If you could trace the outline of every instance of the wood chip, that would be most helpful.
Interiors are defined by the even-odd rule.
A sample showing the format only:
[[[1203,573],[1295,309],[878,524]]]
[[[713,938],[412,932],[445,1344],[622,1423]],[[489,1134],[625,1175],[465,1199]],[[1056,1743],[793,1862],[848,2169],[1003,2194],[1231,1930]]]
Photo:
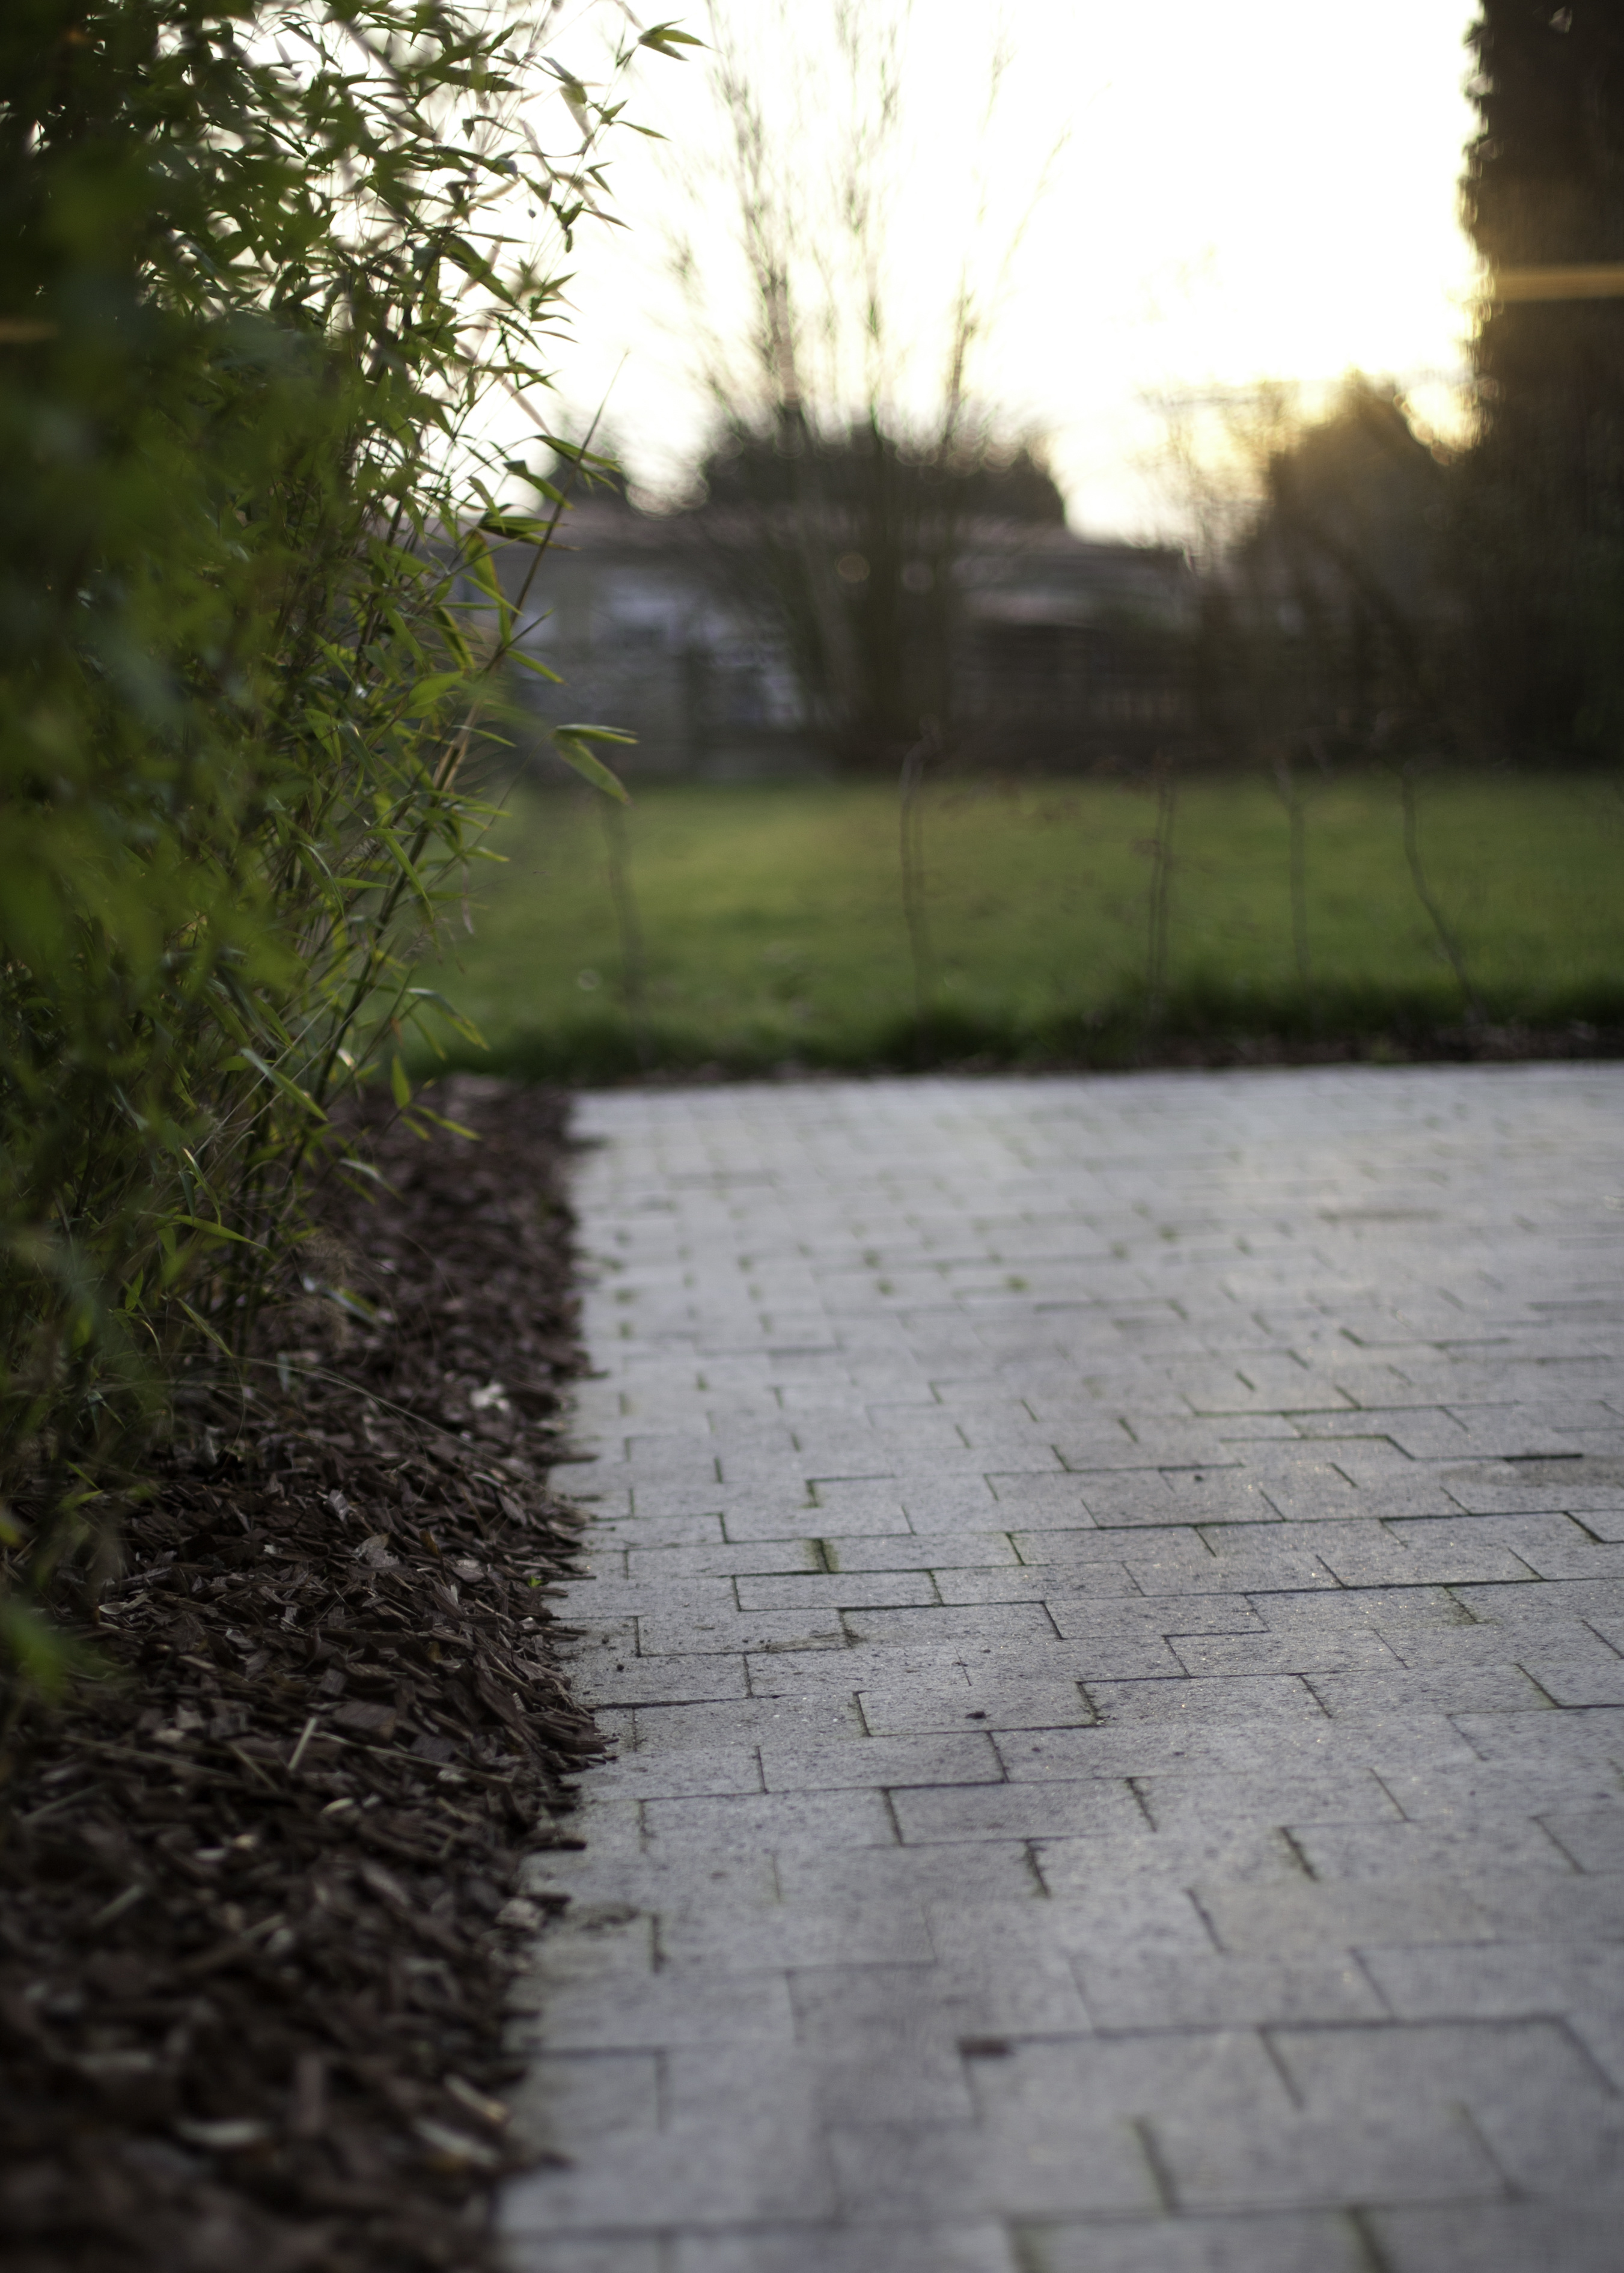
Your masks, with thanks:
[[[67,1712],[23,1727],[0,1811],[0,2187],[10,2249],[28,2273],[169,2273],[181,2262],[369,2273],[492,2273],[499,2256],[484,2206],[505,2158],[503,2023],[513,1957],[545,1909],[518,1891],[523,1854],[560,1843],[571,1774],[598,1741],[563,1685],[545,1589],[568,1574],[580,1519],[545,1488],[556,1452],[547,1417],[575,1360],[558,1101],[491,1084],[462,1084],[446,1107],[485,1141],[378,1130],[373,1156],[395,1192],[374,1205],[334,1194],[320,1274],[374,1308],[370,1324],[308,1300],[296,1285],[266,1324],[246,1407],[205,1383],[183,1393],[175,1448],[128,1527],[125,1565],[94,1644],[121,1678],[86,1684]],[[472,1411],[470,1396],[499,1376],[519,1390]]]

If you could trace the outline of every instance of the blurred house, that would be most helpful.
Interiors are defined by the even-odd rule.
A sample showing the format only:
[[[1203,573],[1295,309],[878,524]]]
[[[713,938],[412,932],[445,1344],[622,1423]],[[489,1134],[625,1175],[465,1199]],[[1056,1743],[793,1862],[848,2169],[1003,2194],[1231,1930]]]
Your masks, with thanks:
[[[561,676],[556,689],[523,672],[521,690],[547,721],[587,720],[635,732],[638,745],[615,760],[631,776],[733,780],[813,776],[831,770],[829,737],[808,711],[786,633],[733,521],[714,509],[667,516],[643,514],[620,500],[583,502],[566,516],[556,545],[533,566],[522,640],[528,651]],[[955,753],[974,762],[1023,769],[1079,769],[1113,761],[1133,764],[1191,743],[1194,730],[1192,668],[1199,608],[1195,580],[1183,554],[1170,548],[1085,541],[1064,527],[975,518],[961,525],[956,552],[950,737]],[[513,547],[503,563],[504,585],[516,592],[534,559]]]
[[[1190,748],[1196,733],[1194,660],[1199,615],[1198,583],[1185,556],[1174,548],[1084,540],[1067,529],[980,521],[968,528],[960,562],[964,641],[953,672],[955,734],[968,753],[987,762],[1060,769],[1082,769],[1114,761],[1132,763]]]

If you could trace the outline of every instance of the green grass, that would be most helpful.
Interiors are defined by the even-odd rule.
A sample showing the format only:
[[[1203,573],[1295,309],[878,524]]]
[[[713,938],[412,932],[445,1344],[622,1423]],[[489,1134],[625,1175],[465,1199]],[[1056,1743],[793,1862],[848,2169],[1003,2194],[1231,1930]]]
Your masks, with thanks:
[[[1278,799],[1259,781],[1214,781],[1183,791],[1177,816],[1165,1001],[1154,1034],[1146,1026],[1146,973],[1154,801],[1141,791],[1102,783],[943,786],[929,792],[924,822],[927,904],[939,980],[929,1035],[921,1050],[899,890],[896,796],[879,785],[642,790],[625,821],[628,866],[646,949],[639,1016],[628,1017],[601,799],[567,792],[516,791],[489,840],[506,865],[475,869],[474,935],[458,937],[451,962],[422,973],[473,1017],[491,1048],[487,1066],[553,1078],[612,1078],[643,1066],[755,1071],[784,1063],[850,1068],[982,1056],[1002,1062],[1119,1062],[1181,1039],[1387,1037],[1402,1046],[1463,1023],[1463,996],[1409,876],[1396,783],[1378,774],[1316,789],[1308,809],[1306,864],[1312,987],[1299,984],[1291,935],[1287,820]],[[1600,777],[1455,777],[1433,779],[1422,790],[1421,844],[1428,874],[1490,1019],[1538,1026],[1624,1021],[1624,799]]]

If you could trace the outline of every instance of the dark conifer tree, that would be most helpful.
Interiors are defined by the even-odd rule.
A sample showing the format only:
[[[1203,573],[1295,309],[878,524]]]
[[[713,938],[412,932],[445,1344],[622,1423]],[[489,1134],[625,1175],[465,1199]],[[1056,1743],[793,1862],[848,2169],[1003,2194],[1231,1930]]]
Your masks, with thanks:
[[[1484,720],[1492,739],[1515,754],[1617,754],[1624,749],[1624,8],[1618,0],[1485,0],[1470,39],[1479,69],[1470,86],[1482,129],[1469,148],[1462,197],[1466,226],[1491,268],[1491,292],[1472,346],[1481,408],[1478,437],[1462,472],[1462,566],[1478,603]]]

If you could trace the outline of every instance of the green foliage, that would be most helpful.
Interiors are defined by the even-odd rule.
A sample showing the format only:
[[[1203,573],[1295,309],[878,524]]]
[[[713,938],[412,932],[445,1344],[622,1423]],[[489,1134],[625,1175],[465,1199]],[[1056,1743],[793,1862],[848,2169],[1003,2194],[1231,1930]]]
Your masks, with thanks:
[[[617,110],[557,69],[569,154],[549,159],[525,109],[543,60],[515,15],[469,0],[11,0],[0,20],[0,1487],[13,1662],[40,1658],[25,1598],[95,1559],[132,1456],[162,1417],[177,1366],[201,1349],[241,1359],[257,1306],[299,1236],[301,1195],[342,1089],[387,1066],[402,1104],[407,1036],[437,1018],[467,1045],[473,1030],[410,975],[448,906],[461,904],[485,810],[463,781],[470,746],[500,713],[502,674],[523,603],[507,597],[492,556],[505,542],[544,543],[555,523],[505,509],[492,401],[533,424],[564,250],[604,196],[595,143]],[[566,756],[604,774],[582,728]]]

